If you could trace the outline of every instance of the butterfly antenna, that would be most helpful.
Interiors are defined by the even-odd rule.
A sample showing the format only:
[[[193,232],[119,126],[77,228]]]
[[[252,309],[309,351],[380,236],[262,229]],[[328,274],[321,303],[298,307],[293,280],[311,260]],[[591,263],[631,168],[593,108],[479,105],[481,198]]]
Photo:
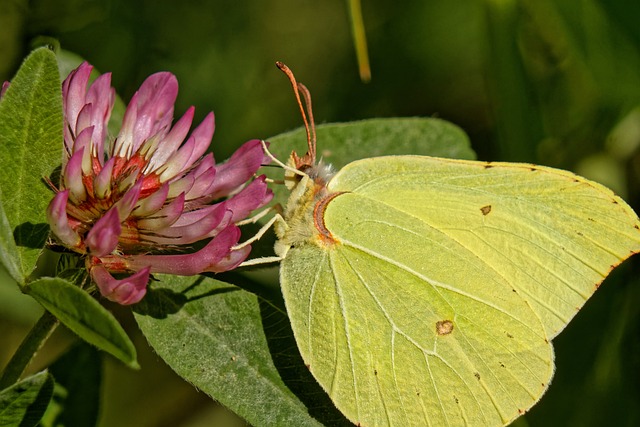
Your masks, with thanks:
[[[277,61],[276,65],[288,78],[293,88],[296,99],[300,110],[307,134],[308,152],[304,157],[300,159],[296,156],[296,166],[299,168],[304,165],[312,166],[315,164],[316,154],[316,146],[315,126],[313,121],[313,117],[311,109],[311,100],[309,90],[303,85],[298,83],[295,78],[293,73],[283,62]],[[307,110],[311,119],[311,126],[310,126],[299,92],[303,92],[303,94]]]
[[[312,164],[315,164],[316,158],[316,136],[315,123],[313,115],[311,96],[310,92],[304,84],[298,82],[298,88],[302,95],[305,102],[305,106],[308,116],[309,123],[310,127],[307,129],[308,149],[308,153],[310,153],[311,161]]]

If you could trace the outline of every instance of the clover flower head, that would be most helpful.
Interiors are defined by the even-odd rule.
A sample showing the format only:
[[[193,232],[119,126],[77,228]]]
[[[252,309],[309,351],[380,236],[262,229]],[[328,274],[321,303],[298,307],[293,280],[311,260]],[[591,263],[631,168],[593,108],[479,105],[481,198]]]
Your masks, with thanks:
[[[127,105],[119,135],[109,139],[107,126],[115,100],[115,92],[110,83],[110,74],[103,74],[89,85],[91,66],[84,62],[63,81],[64,125],[64,150],[60,183],[47,211],[47,217],[56,242],[84,256],[91,276],[103,296],[122,304],[137,303],[145,294],[151,273],[168,273],[180,275],[193,275],[205,272],[222,272],[235,268],[248,256],[250,246],[235,249],[240,237],[240,231],[236,223],[246,218],[250,212],[268,203],[273,196],[262,176],[252,179],[260,166],[268,161],[258,140],[246,142],[224,164],[216,164],[212,153],[206,154],[214,131],[214,117],[212,112],[189,134],[195,110],[192,106],[172,125],[178,86],[175,76],[167,72],[160,72],[147,78]],[[192,245],[207,242],[195,252]]]

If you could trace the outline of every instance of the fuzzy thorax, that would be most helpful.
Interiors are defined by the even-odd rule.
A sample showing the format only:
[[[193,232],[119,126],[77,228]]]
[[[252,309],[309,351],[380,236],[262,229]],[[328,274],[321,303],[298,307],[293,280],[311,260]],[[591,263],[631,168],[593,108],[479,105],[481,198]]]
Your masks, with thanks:
[[[288,170],[285,175],[285,181],[294,184],[284,212],[284,223],[276,223],[275,230],[278,240],[275,246],[276,255],[283,256],[292,247],[307,244],[325,245],[335,243],[334,239],[324,226],[323,221],[324,209],[316,209],[325,199],[336,197],[327,189],[327,183],[333,174],[332,167],[319,161],[318,165],[301,168],[305,175],[296,175]]]

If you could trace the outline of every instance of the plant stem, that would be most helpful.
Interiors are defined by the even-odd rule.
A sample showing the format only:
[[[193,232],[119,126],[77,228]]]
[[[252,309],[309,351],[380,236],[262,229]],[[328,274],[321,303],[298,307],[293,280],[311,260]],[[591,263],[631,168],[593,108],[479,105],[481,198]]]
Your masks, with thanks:
[[[46,310],[22,342],[17,350],[5,368],[0,379],[0,390],[10,386],[17,382],[35,355],[46,341],[60,322],[50,313]]]
[[[349,10],[349,14],[351,21],[352,33],[354,40],[354,47],[355,47],[360,76],[362,82],[367,83],[371,80],[371,70],[369,60],[366,36],[365,31],[361,5],[360,0],[348,0]]]

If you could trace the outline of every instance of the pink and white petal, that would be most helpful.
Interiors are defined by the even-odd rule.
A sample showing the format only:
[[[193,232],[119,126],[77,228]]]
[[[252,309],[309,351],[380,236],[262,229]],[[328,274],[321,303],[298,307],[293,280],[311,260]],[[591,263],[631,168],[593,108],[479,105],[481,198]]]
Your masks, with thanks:
[[[97,78],[92,84],[89,89],[86,96],[86,102],[93,104],[93,113],[91,121],[95,128],[93,136],[93,152],[99,154],[97,157],[100,163],[103,164],[104,143],[107,133],[107,126],[115,101],[115,89],[111,87],[111,73],[105,73]]]
[[[78,204],[87,199],[87,195],[83,180],[82,162],[85,149],[80,147],[80,150],[74,153],[66,164],[63,175],[64,187],[69,190],[69,197],[73,203]]]
[[[209,215],[205,216],[199,220],[190,224],[182,226],[173,225],[164,229],[156,230],[151,234],[145,233],[145,239],[156,244],[177,245],[184,245],[191,244],[209,237],[212,232],[230,224],[232,212],[224,209],[212,210]],[[140,230],[142,234],[145,230]]]
[[[227,271],[237,267],[240,263],[246,259],[250,252],[251,248],[249,245],[239,250],[232,251],[231,248],[237,244],[241,235],[240,229],[234,225],[230,225],[219,233],[213,240],[216,241],[220,250],[209,257],[209,264],[204,271],[217,273]],[[221,249],[230,248],[225,252]]]
[[[164,137],[154,153],[147,166],[145,173],[148,173],[156,170],[165,164],[168,159],[175,153],[186,137],[190,128],[194,115],[195,109],[192,105],[185,113],[173,126],[170,132]]]
[[[172,74],[168,72],[159,72],[148,77],[142,84],[138,92],[137,107],[138,113],[135,128],[133,147],[134,152],[138,149],[145,140],[153,136],[158,135],[164,137],[170,128],[173,117],[174,106],[178,91],[178,83],[176,77]]]
[[[154,230],[163,229],[172,225],[173,225],[183,212],[185,196],[184,193],[182,193],[170,203],[164,206],[162,209],[150,216],[145,217],[137,221],[138,228],[148,230]]]
[[[195,166],[193,170],[194,177],[198,178],[201,174],[206,172],[210,169],[215,168],[215,164],[212,152],[204,155],[201,159]]]
[[[190,210],[189,201],[187,201],[185,211],[173,226],[184,226],[195,222],[217,209],[221,209],[224,204],[224,209],[232,211],[232,222],[237,222],[246,218],[250,212],[263,206],[270,202],[273,197],[273,193],[268,187],[266,183],[266,177],[263,175],[253,181],[239,193],[229,199],[217,204],[204,206],[196,209]]]
[[[216,166],[217,174],[216,179],[208,191],[210,194],[209,199],[214,200],[229,194],[239,187],[254,175],[261,165],[266,164],[264,152],[260,140],[251,140],[246,143],[237,150],[228,161],[221,165]]]
[[[122,305],[130,305],[138,302],[145,296],[150,275],[150,267],[145,267],[130,276],[120,280],[116,279],[101,265],[93,266],[90,271],[92,279],[96,284],[101,294],[108,299]]]
[[[216,268],[217,265],[229,255],[231,251],[231,247],[237,243],[240,237],[240,229],[234,225],[231,225],[208,243],[205,247],[194,253],[190,254],[168,255],[150,255],[134,256],[128,257],[128,264],[134,269],[143,266],[151,266],[151,273],[165,273],[188,276],[193,275]]]
[[[226,202],[222,202],[212,205],[206,205],[198,209],[193,210],[189,211],[185,211],[180,217],[174,224],[174,226],[184,226],[195,223],[200,220],[206,216],[211,215],[214,211],[218,210],[222,210],[224,211],[228,210],[224,204]]]
[[[60,241],[64,245],[71,248],[79,248],[81,245],[81,238],[77,232],[70,226],[66,210],[69,192],[69,190],[65,190],[56,194],[48,206],[46,213],[48,222],[53,233]]]
[[[104,199],[108,198],[111,194],[111,187],[112,181],[111,181],[114,163],[115,163],[115,158],[111,157],[107,161],[102,168],[98,174],[94,179],[94,194],[96,198],[100,199]]]
[[[88,127],[94,126],[92,121],[93,117],[93,105],[87,102],[80,111],[77,117],[76,126],[73,133],[77,136],[81,131]]]
[[[86,236],[85,243],[90,254],[97,257],[104,256],[112,252],[116,249],[120,235],[122,230],[117,208],[113,207],[102,216],[93,226]]]
[[[137,91],[132,97],[125,111],[120,131],[117,137],[113,143],[112,156],[114,157],[119,156],[127,159],[133,154],[134,136],[136,129],[136,123],[138,115],[138,102],[139,94]]]
[[[247,245],[240,249],[232,251],[225,257],[212,264],[207,268],[207,272],[219,273],[227,271],[234,269],[239,266],[242,262],[246,260],[251,250],[251,246]]]
[[[75,143],[75,137],[72,133],[70,129],[67,125],[67,123],[64,123],[63,130],[64,147],[63,152],[62,167],[64,167],[73,150],[73,147]]]
[[[183,171],[188,167],[188,162],[194,150],[197,141],[191,136],[180,149],[168,159],[164,166],[158,169],[160,182],[166,182],[177,176],[180,176]]]
[[[150,170],[149,167],[149,159],[151,159],[153,155],[162,144],[162,139],[160,135],[155,135],[150,137],[142,143],[137,152],[138,155],[145,160],[145,164],[143,169],[143,173],[147,173],[146,171]]]
[[[143,181],[144,180],[140,179],[124,194],[121,199],[116,202],[114,206],[117,210],[119,214],[119,221],[122,222],[126,220],[132,212],[136,205],[139,199],[141,192]]]
[[[189,174],[195,176],[194,183],[189,191],[186,195],[186,200],[194,200],[202,197],[207,196],[206,190],[208,189],[212,182],[215,178],[216,174],[216,170],[213,166],[211,168],[201,173],[197,174],[196,172],[201,172],[196,170]]]
[[[192,187],[195,181],[195,178],[191,174],[187,174],[187,175],[169,184],[169,190],[168,197],[171,198],[175,197],[181,193],[188,193]]]
[[[170,184],[165,183],[156,191],[145,198],[138,200],[138,202],[132,213],[133,216],[140,217],[148,216],[160,210],[164,205],[168,198]]]
[[[86,93],[87,85],[93,67],[84,61],[79,67],[72,71],[63,83],[63,97],[65,118],[72,130],[76,130],[76,124],[78,115],[86,103]]]
[[[268,187],[266,181],[266,176],[261,175],[252,182],[240,192],[229,199],[225,201],[227,209],[230,209],[233,213],[233,223],[246,219],[252,211],[265,205],[270,202],[273,197],[273,192]]]
[[[195,139],[195,146],[185,168],[191,167],[194,163],[202,157],[209,147],[215,130],[215,125],[213,112],[210,112],[198,126],[194,130],[191,134],[190,139]]]
[[[92,143],[92,138],[94,127],[90,126],[82,130],[77,136],[74,143],[73,148],[74,153],[80,150],[80,149],[84,149],[84,153],[82,159],[82,170],[85,175],[90,175],[92,172],[92,154],[93,150]]]
[[[115,174],[116,176],[124,170],[127,170],[125,178],[117,183],[117,189],[121,192],[125,192],[129,190],[136,183],[145,178],[141,174],[140,168],[135,166],[131,168],[126,167],[118,171],[116,170]],[[114,169],[116,169],[118,160],[116,160],[116,164],[114,164]]]

